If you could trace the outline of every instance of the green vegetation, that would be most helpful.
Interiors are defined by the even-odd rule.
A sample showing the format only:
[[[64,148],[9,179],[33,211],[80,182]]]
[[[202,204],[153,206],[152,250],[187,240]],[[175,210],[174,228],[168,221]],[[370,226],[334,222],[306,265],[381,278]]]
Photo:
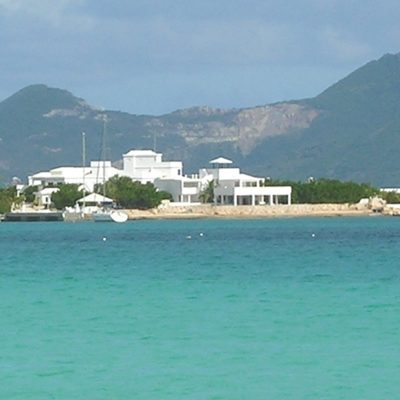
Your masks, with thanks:
[[[275,181],[267,180],[265,183],[266,186],[292,186],[292,203],[302,204],[307,203],[311,204],[326,203],[357,203],[363,198],[368,198],[377,195],[382,196],[378,189],[366,184],[361,184],[353,182],[343,182],[338,180],[322,179],[317,180],[311,180],[307,182]]]
[[[400,194],[393,192],[382,192],[370,185],[328,179],[310,180],[306,182],[301,182],[265,179],[265,186],[292,186],[292,204],[351,203],[357,203],[363,198],[378,196],[384,199],[388,203],[400,203]],[[163,191],[158,191],[152,183],[142,184],[127,177],[115,176],[105,183],[107,196],[113,199],[119,207],[127,208],[150,209],[158,206],[163,199],[173,200],[171,194]],[[32,202],[34,198],[33,194],[38,188],[34,186],[26,188],[22,197],[17,197],[16,187],[0,188],[0,214],[11,211],[12,205],[25,201]],[[79,198],[83,195],[76,184],[65,184],[60,186],[60,190],[52,195],[51,199],[56,209],[63,209],[68,206],[73,206]],[[215,183],[211,180],[200,196],[202,202],[213,202]],[[96,185],[96,192],[102,192],[102,185]]]
[[[17,194],[16,189],[15,187],[10,187],[6,188],[0,188],[0,214],[2,214],[10,211],[13,203],[19,202],[19,200],[16,195]]]
[[[141,184],[140,182],[134,181],[128,177],[121,177],[115,176],[106,182],[106,188],[105,192],[107,196],[113,199],[119,207],[126,208],[148,209],[156,207],[165,199],[172,200],[172,196],[168,193],[163,191],[158,191],[152,183]],[[102,185],[96,185],[95,191],[102,194]]]
[[[205,189],[200,193],[199,197],[201,202],[204,203],[212,203],[214,200],[214,193],[215,183],[213,179],[212,181],[210,181]]]
[[[379,196],[385,200],[388,204],[396,204],[400,203],[400,194],[395,192],[380,192]]]
[[[25,201],[29,203],[33,203],[35,200],[35,193],[39,190],[38,187],[39,186],[29,186],[24,189],[23,194]]]
[[[273,112],[286,113],[288,104],[301,106],[304,111],[293,113],[293,127],[279,135],[263,136],[265,122],[262,113],[255,113],[251,122],[254,136],[247,138],[245,134],[238,142],[225,139],[230,130],[246,130],[249,126],[240,116],[243,109],[219,110],[192,108],[157,117],[119,112],[105,111],[110,121],[108,125],[109,158],[115,160],[128,150],[127,144],[133,148],[150,148],[156,138],[158,146],[169,159],[181,158],[187,170],[195,170],[204,166],[205,161],[220,155],[233,159],[247,173],[257,175],[267,170],[270,176],[286,177],[292,180],[302,180],[308,176],[324,177],[349,181],[370,182],[375,185],[392,187],[399,185],[398,152],[400,145],[400,54],[385,56],[358,69],[314,98],[280,104]],[[79,165],[80,159],[81,131],[87,132],[87,159],[98,160],[98,136],[102,130],[99,112],[86,106],[84,102],[66,91],[47,87],[43,85],[35,85],[26,88],[0,102],[0,136],[2,140],[0,151],[1,165],[0,172],[8,182],[14,175],[23,177],[34,172],[43,171],[56,165]],[[53,110],[67,110],[64,114],[56,114],[58,118],[47,118]],[[187,142],[186,135],[198,135],[199,140]],[[215,124],[220,125],[221,134],[215,135]],[[47,133],[51,133],[51,141],[45,140]],[[202,140],[212,136],[215,140]],[[311,126],[307,126],[313,115]]]
[[[78,190],[79,185],[75,184],[64,184],[59,186],[60,190],[52,194],[51,199],[56,209],[60,210],[66,208],[64,207],[69,207],[74,206],[77,200],[82,197],[82,192]]]

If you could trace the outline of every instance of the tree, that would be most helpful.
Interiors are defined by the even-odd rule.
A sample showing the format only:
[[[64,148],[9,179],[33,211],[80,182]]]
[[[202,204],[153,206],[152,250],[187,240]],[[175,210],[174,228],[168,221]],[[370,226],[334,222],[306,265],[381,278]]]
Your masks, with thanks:
[[[156,187],[151,183],[142,184],[138,181],[134,181],[130,178],[125,176],[120,177],[118,176],[114,176],[108,180],[105,184],[106,185],[105,190],[106,195],[114,200],[119,207],[126,208],[130,208],[147,209],[157,207],[163,199],[172,199],[172,197],[169,193],[162,191],[158,191]],[[95,192],[103,193],[103,185],[96,185]]]
[[[26,202],[31,203],[33,203],[35,199],[35,194],[38,190],[38,186],[29,186],[24,189],[23,194]]]
[[[204,190],[200,193],[199,198],[202,203],[213,203],[214,201],[214,190],[216,185],[214,180],[210,180]]]
[[[60,210],[66,208],[64,207],[69,207],[74,206],[77,200],[82,197],[82,192],[78,190],[79,185],[75,184],[62,184],[59,188],[60,190],[52,194],[51,199],[56,209]]]
[[[361,184],[353,182],[343,182],[338,180],[328,179],[313,179],[306,182],[276,181],[266,181],[267,186],[292,186],[292,203],[307,203],[311,204],[324,203],[357,203],[363,198],[368,198],[378,194],[379,190],[367,184]]]
[[[382,191],[383,192],[380,192],[379,196],[383,198],[387,203],[392,204],[396,204],[400,203],[400,194],[393,191],[386,192]]]
[[[0,213],[5,213],[10,211],[13,203],[17,200],[16,193],[16,188],[14,187],[9,187],[7,188],[0,188]]]

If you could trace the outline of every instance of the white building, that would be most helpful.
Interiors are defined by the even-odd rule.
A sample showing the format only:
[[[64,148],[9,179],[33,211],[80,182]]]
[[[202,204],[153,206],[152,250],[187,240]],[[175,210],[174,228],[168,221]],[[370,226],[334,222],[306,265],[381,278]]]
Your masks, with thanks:
[[[200,202],[200,195],[201,193],[212,179],[212,177],[204,178],[200,179],[198,175],[192,175],[191,177],[187,176],[182,176],[174,178],[159,178],[154,181],[154,185],[160,190],[165,191],[171,194],[174,202],[179,203],[191,204]]]
[[[60,167],[44,172],[40,172],[28,177],[28,183],[31,187],[35,185],[40,187],[55,186],[62,184],[76,184],[80,185],[85,183],[85,190],[89,192],[93,192],[95,184],[101,183],[116,175],[122,175],[122,170],[115,168],[111,165],[111,161],[91,161],[89,167]]]
[[[52,187],[48,187],[36,192],[35,196],[37,204],[37,205],[46,209],[49,209],[52,202],[51,199],[52,194],[60,190],[58,189],[60,188]]]
[[[36,185],[42,188],[70,183],[81,185],[84,183],[86,192],[93,192],[95,184],[104,182],[115,176],[127,176],[134,180],[144,183],[151,182],[159,189],[171,193],[174,202],[188,204],[199,203],[201,194],[212,180],[214,185],[214,204],[240,205],[277,204],[282,203],[291,204],[291,187],[287,186],[276,187],[272,186],[264,186],[264,179],[241,173],[239,168],[233,166],[232,161],[221,157],[210,161],[211,167],[200,169],[198,175],[182,176],[182,161],[162,161],[162,154],[149,150],[132,150],[123,155],[123,169],[118,169],[112,166],[110,161],[92,161],[89,167],[59,167],[46,172],[40,172],[27,178],[30,186]]]
[[[292,188],[289,186],[264,186],[264,178],[255,177],[241,173],[239,168],[232,167],[232,161],[221,157],[210,161],[211,167],[206,170],[206,175],[212,175],[215,183],[214,194],[214,203],[219,204],[244,205],[259,205],[268,204],[272,205],[282,203],[291,204],[291,194]]]
[[[154,183],[157,188],[171,193],[175,202],[186,203],[190,203],[199,202],[201,193],[212,180],[214,185],[214,203],[224,205],[260,205],[267,204],[271,205],[283,203],[286,204],[291,204],[291,194],[292,188],[289,186],[264,186],[264,179],[241,173],[239,168],[232,166],[232,161],[221,157],[210,161],[211,168],[200,169],[198,175],[190,177],[184,176],[167,179],[162,178],[156,179]]]
[[[182,176],[182,161],[162,161],[162,153],[157,153],[151,150],[132,150],[123,155],[123,169],[124,175],[131,177],[134,180],[142,183],[153,182],[158,178],[173,179]]]
[[[158,178],[177,178],[182,176],[182,162],[174,161],[162,161],[162,154],[149,150],[132,150],[123,155],[123,169],[118,169],[112,166],[110,161],[91,161],[89,167],[60,167],[38,173],[28,177],[28,182],[29,186],[36,185],[41,187],[54,186],[61,184],[81,184],[85,183],[86,192],[93,192],[95,184],[105,182],[115,175],[120,176],[127,176],[134,180],[142,183],[153,182]]]
[[[380,188],[380,191],[383,192],[392,192],[398,194],[400,194],[400,188]]]

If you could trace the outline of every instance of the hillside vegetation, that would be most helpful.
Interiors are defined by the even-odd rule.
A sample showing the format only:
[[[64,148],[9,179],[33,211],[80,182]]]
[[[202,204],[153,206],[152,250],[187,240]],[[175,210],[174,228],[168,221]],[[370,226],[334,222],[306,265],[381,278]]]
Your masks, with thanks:
[[[133,148],[154,148],[163,153],[166,160],[183,160],[187,174],[207,165],[209,160],[221,155],[232,159],[246,172],[278,179],[304,180],[310,176],[370,183],[379,186],[398,186],[400,181],[397,150],[400,146],[400,55],[388,55],[368,63],[327,89],[315,98],[240,109],[225,110],[206,107],[195,107],[160,116],[134,115],[117,111],[102,111],[94,108],[65,90],[50,88],[44,85],[33,85],[25,88],[0,103],[0,181],[7,182],[13,175],[25,179],[27,175],[59,166],[81,164],[81,132],[85,130],[87,141],[87,159],[99,159],[103,115],[107,115],[109,122],[107,128],[107,156],[114,161],[121,160],[122,154]]]

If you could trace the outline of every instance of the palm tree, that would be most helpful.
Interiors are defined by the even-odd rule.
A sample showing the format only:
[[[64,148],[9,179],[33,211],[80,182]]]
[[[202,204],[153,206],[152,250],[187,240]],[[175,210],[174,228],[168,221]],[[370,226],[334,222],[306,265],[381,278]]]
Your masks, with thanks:
[[[199,197],[200,201],[203,203],[213,203],[214,201],[214,189],[216,186],[215,182],[214,180],[210,180],[207,185],[200,194]]]

